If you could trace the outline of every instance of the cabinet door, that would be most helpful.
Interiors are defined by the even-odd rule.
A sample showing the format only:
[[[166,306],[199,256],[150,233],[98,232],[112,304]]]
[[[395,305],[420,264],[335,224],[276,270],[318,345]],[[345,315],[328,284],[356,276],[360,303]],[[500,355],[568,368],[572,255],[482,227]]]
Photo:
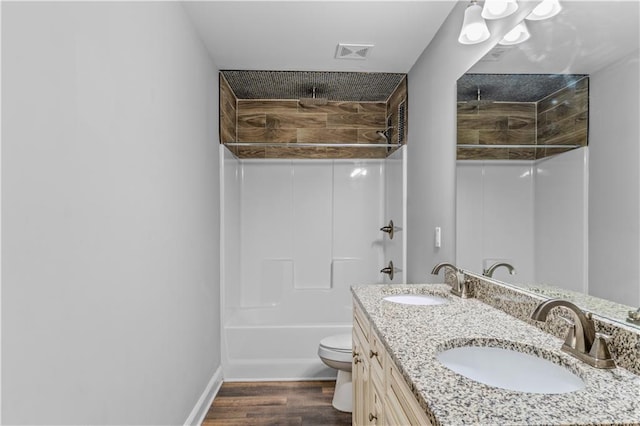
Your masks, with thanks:
[[[369,394],[367,418],[368,422],[367,425],[382,425],[386,424],[384,414],[384,393],[381,391],[384,389],[376,377],[370,374],[369,383],[370,388]],[[372,368],[371,364],[370,368]]]
[[[353,338],[353,350],[352,373],[353,395],[352,421],[355,426],[364,426],[368,424],[368,420],[366,416],[368,416],[369,394],[369,363],[367,357],[367,352],[368,346],[365,342],[364,345],[358,334],[354,329]]]
[[[387,377],[386,400],[389,406],[386,411],[392,411],[399,417],[406,419],[406,422],[399,424],[417,426],[430,426],[431,424],[424,410],[420,405],[391,359],[387,359]]]

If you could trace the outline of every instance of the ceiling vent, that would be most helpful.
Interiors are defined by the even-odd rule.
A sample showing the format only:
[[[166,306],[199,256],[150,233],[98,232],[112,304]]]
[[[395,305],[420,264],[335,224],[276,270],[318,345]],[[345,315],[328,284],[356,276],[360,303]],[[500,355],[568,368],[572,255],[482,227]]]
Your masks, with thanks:
[[[490,51],[482,58],[481,58],[479,62],[496,62],[500,61],[505,54],[510,50],[510,47],[502,47],[496,46]]]
[[[362,60],[366,59],[370,51],[375,45],[369,44],[349,44],[339,43],[337,47],[336,59],[355,59]]]

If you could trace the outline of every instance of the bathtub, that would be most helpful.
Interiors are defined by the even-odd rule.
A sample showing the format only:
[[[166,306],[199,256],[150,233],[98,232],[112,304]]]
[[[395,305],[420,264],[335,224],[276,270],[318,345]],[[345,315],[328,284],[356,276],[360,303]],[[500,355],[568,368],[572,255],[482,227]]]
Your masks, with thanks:
[[[291,323],[291,317],[296,318],[295,312],[274,307],[268,308],[237,308],[228,310],[222,334],[224,381],[294,380],[313,379],[335,379],[336,371],[324,365],[317,355],[318,344],[322,338],[332,334],[351,333],[351,321],[345,320],[351,318],[351,305],[336,307],[341,312],[334,317],[341,319],[335,322],[323,320],[319,312],[314,314],[313,309],[307,309],[304,322]]]

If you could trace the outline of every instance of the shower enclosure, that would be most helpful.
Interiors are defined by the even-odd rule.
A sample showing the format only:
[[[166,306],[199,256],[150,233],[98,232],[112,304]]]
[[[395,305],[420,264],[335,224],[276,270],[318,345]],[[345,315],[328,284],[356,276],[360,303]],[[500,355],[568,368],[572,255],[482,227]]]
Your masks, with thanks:
[[[319,341],[327,335],[351,332],[351,285],[389,282],[389,277],[379,272],[391,259],[396,267],[393,283],[402,283],[404,279],[405,172],[406,146],[385,159],[313,160],[238,159],[221,145],[221,193],[222,201],[221,230],[221,274],[222,358],[225,381],[252,380],[322,378],[334,377],[335,373],[321,362],[316,353]],[[393,239],[379,229],[393,219],[396,231]]]

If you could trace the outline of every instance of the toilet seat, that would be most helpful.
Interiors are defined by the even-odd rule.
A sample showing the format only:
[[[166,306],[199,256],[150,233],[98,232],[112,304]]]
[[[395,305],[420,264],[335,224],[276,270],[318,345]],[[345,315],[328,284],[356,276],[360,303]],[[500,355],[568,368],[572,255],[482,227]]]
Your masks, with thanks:
[[[318,355],[322,358],[329,360],[351,364],[352,358],[352,334],[347,334],[334,335],[321,339],[318,350]]]
[[[320,346],[328,349],[340,352],[351,352],[352,348],[352,333],[346,333],[344,334],[334,335],[323,338],[320,342]]]

